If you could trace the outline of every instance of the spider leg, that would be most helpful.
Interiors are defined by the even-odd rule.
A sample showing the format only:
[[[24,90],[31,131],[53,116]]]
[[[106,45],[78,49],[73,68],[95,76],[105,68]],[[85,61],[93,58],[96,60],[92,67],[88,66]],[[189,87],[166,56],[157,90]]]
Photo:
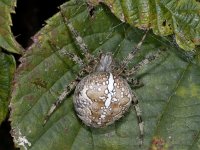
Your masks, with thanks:
[[[144,85],[139,79],[135,78],[127,77],[126,79],[128,83],[131,87],[131,88],[135,88],[134,89],[142,87]]]
[[[125,76],[132,76],[136,74],[137,71],[138,73],[138,69],[139,70],[144,66],[150,63],[156,59],[160,57],[158,56],[160,56],[162,52],[159,50],[157,52],[152,55],[147,56],[147,57],[137,64],[132,68],[129,70],[125,70]]]
[[[48,120],[50,117],[55,111],[58,106],[64,101],[66,96],[67,96],[73,91],[80,80],[87,72],[87,66],[85,66],[79,73],[75,80],[73,81],[65,87],[63,91],[58,98],[53,104],[48,111],[44,119],[43,125],[45,125]]]
[[[138,122],[140,133],[140,138],[139,136],[140,143],[140,147],[143,143],[144,137],[144,123],[142,119],[142,113],[139,106],[138,101],[138,100],[135,93],[133,91],[133,101],[132,101],[136,114],[136,115]]]
[[[71,33],[76,42],[75,43],[81,50],[83,55],[85,56],[86,60],[87,61],[89,62],[93,60],[94,58],[94,56],[88,52],[88,48],[86,44],[83,39],[78,32],[73,26],[73,24],[69,21],[71,20],[67,19],[63,12],[61,8],[60,7],[60,12],[64,22],[67,27]]]
[[[65,50],[66,49],[62,49],[61,52],[62,55],[66,55],[70,57],[69,58],[73,60],[76,64],[79,64],[79,66],[83,66],[84,63],[82,59],[75,54]]]
[[[82,59],[75,54],[69,51],[64,48],[60,49],[62,48],[59,47],[54,43],[50,41],[48,41],[49,45],[51,46],[53,50],[55,50],[59,51],[59,54],[62,55],[66,55],[77,64],[80,66],[83,66],[84,63]]]
[[[127,57],[125,57],[121,64],[121,67],[119,69],[119,73],[117,74],[121,74],[129,63],[135,56],[135,55],[140,48],[142,44],[145,39],[148,32],[148,31],[147,29],[146,33],[145,33],[140,41],[136,46],[137,47],[134,47],[132,51],[129,53]]]
[[[54,113],[56,109],[64,100],[67,95],[69,95],[70,92],[75,88],[78,83],[78,81],[76,80],[74,81],[73,81],[68,85],[64,88],[64,90],[58,98],[53,104],[46,115],[44,120],[43,125],[45,125],[48,120],[49,120],[50,116]]]

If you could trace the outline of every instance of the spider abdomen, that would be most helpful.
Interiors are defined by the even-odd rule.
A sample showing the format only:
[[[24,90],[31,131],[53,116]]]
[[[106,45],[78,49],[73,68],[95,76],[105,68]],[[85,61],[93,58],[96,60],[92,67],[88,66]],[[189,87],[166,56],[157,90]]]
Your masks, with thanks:
[[[104,127],[113,123],[120,118],[121,118],[128,108],[130,107],[132,99],[132,92],[127,82],[122,78],[120,76],[116,76],[111,73],[105,72],[96,72],[85,77],[80,81],[75,90],[74,97],[73,99],[74,103],[75,109],[79,118],[88,126],[97,128]]]

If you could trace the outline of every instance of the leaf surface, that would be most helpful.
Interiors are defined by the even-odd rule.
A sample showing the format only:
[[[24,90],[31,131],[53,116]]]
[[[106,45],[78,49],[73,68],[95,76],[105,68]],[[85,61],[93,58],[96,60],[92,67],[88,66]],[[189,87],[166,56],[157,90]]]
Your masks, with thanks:
[[[15,53],[22,53],[22,48],[17,42],[15,39],[14,35],[12,34],[10,26],[12,25],[11,17],[10,13],[15,13],[14,8],[16,5],[16,0],[0,0],[0,47],[1,47],[10,52]]]
[[[188,51],[194,50],[196,45],[200,45],[200,3],[195,0],[154,0],[150,1],[146,0],[128,0],[124,1],[118,0],[87,0],[91,4],[96,5],[100,2],[104,3],[110,8],[114,15],[118,17],[121,21],[129,23],[132,26],[144,29],[152,28],[154,33],[161,36],[165,36],[175,34],[176,41],[179,46],[183,49]]]
[[[43,150],[65,149],[78,150],[112,150],[128,150],[139,149],[139,130],[135,112],[133,106],[125,116],[114,124],[103,129],[94,129],[86,127],[77,117],[73,107],[72,98],[73,92],[67,97],[65,101],[50,118],[46,125],[43,127],[44,118],[51,106],[62,92],[64,87],[74,80],[81,68],[76,64],[67,56],[62,53],[69,50],[84,59],[81,52],[63,20],[59,12],[48,21],[46,26],[34,36],[34,43],[21,59],[21,64],[16,73],[14,89],[12,94],[11,107],[12,111],[10,117],[12,129],[12,134],[16,145],[22,149]],[[176,47],[167,39],[156,36],[152,33],[149,33],[136,57],[129,65],[130,69],[135,64],[144,59],[144,57],[161,49],[166,49],[159,58],[151,64],[143,67],[136,77],[144,83],[144,86],[135,90],[137,94],[142,112],[142,116],[145,123],[145,131],[144,144],[141,149],[157,149],[161,146],[169,148],[188,150],[194,147],[198,147],[200,125],[199,123],[200,119],[198,107],[200,103],[200,82],[199,57],[192,57],[189,62],[179,52],[180,50]],[[114,54],[115,60],[120,62],[132,49],[140,40],[144,33],[143,32],[124,23],[115,18],[107,7],[103,6],[97,6],[93,16],[89,15],[87,5],[81,1],[71,1],[62,6],[63,13],[70,21],[83,38],[88,46],[91,53],[98,57],[98,51],[111,52]]]
[[[13,78],[15,69],[16,67],[14,57],[11,55],[4,54],[4,53],[0,51],[0,125],[2,122],[6,117],[8,112],[8,108],[9,100],[10,96],[11,82]]]

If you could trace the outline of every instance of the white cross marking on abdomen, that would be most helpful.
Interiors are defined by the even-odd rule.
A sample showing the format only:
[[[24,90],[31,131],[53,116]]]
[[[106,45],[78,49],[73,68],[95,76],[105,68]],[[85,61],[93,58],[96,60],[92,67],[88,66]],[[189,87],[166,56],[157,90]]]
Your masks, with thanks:
[[[113,93],[114,85],[114,79],[112,74],[111,72],[108,80],[108,91],[107,98],[105,102],[105,106],[107,109],[110,105]]]

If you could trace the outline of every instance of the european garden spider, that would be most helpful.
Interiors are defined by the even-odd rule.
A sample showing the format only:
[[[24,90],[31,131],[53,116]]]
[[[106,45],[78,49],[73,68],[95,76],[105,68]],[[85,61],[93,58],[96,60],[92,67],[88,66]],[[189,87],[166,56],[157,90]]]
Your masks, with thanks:
[[[144,35],[141,40],[126,57],[120,62],[116,64],[113,57],[111,53],[101,53],[100,57],[96,58],[88,52],[88,48],[83,39],[73,26],[71,22],[67,19],[61,11],[61,15],[67,27],[71,33],[76,43],[85,57],[83,60],[76,55],[67,51],[66,50],[64,54],[69,56],[73,61],[79,65],[81,69],[76,79],[64,88],[62,94],[58,98],[56,102],[52,105],[47,114],[45,118],[44,124],[46,124],[47,120],[60,104],[64,101],[65,97],[75,89],[73,99],[74,105],[77,115],[87,126],[97,128],[101,128],[109,125],[120,119],[133,103],[137,117],[139,126],[140,134],[140,146],[143,142],[144,130],[144,123],[141,116],[141,112],[136,95],[131,89],[129,85],[130,84],[133,86],[138,86],[138,81],[132,78],[141,67],[149,63],[155,59],[159,56],[159,51],[152,55],[147,57],[139,63],[129,70],[125,68],[134,57],[136,53],[140,48],[146,36],[147,32]]]

